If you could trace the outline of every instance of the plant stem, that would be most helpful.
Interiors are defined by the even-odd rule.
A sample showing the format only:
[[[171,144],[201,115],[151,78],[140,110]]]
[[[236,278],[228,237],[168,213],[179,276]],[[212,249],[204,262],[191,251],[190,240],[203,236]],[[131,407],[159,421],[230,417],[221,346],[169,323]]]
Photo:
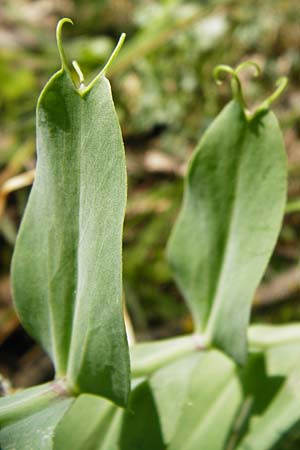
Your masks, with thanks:
[[[254,325],[248,329],[248,339],[250,348],[258,350],[266,350],[271,347],[276,346],[288,344],[294,342],[300,341],[300,324],[291,324],[286,326],[280,325],[281,326],[272,325],[274,326],[262,325]]]
[[[150,375],[155,371],[166,365],[171,363],[182,357],[190,355],[196,352],[209,350],[211,346],[204,335],[193,334],[192,335],[184,336],[153,342],[137,344],[130,348],[131,360],[131,372],[132,378],[137,378]],[[248,340],[250,350],[258,350],[263,351],[273,346],[286,344],[300,340],[300,325],[275,326],[259,325],[252,325],[248,331]]]
[[[0,404],[0,425],[2,426],[14,421],[19,420],[45,407],[47,407],[52,400],[67,397],[68,395],[63,381],[54,380],[55,381],[27,389],[19,393],[2,398]]]
[[[149,343],[141,343],[131,348],[131,373],[133,378],[136,378],[149,375],[158,369],[184,356],[187,356],[196,352],[207,349],[207,345],[203,336],[194,334],[191,335]]]

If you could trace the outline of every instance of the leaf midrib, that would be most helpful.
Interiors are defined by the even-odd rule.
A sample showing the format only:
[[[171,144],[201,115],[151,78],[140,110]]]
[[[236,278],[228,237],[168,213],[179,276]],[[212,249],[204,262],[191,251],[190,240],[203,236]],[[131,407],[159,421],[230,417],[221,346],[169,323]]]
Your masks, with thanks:
[[[219,304],[223,301],[221,293],[221,286],[223,285],[224,269],[227,265],[227,261],[233,235],[232,231],[235,221],[237,200],[238,196],[236,195],[240,182],[240,178],[241,164],[243,159],[244,153],[243,151],[240,151],[237,166],[237,175],[234,181],[233,195],[233,199],[231,203],[230,208],[229,218],[227,223],[225,235],[230,237],[225,242],[224,250],[222,254],[221,261],[218,273],[217,280],[210,304],[212,305],[210,312],[208,321],[206,327],[206,331],[205,333],[210,339],[213,333],[214,325],[218,312],[219,308]],[[241,137],[236,145],[240,145],[240,149],[243,149],[247,135],[247,122],[245,122],[241,133]]]
[[[73,348],[75,326],[80,319],[80,311],[81,307],[80,294],[78,290],[79,270],[79,246],[81,238],[80,221],[81,207],[82,203],[81,194],[82,176],[81,165],[81,161],[83,149],[82,140],[83,107],[83,103],[85,100],[85,96],[78,95],[79,103],[79,108],[80,108],[78,116],[80,121],[80,126],[78,126],[79,140],[78,138],[79,144],[77,147],[77,179],[78,185],[77,194],[78,192],[77,201],[78,206],[77,225],[76,256],[75,273],[74,273],[76,292],[73,296],[73,314],[71,327],[70,334],[70,343],[68,355],[67,368],[67,374],[71,369],[72,371],[73,361],[74,358],[72,348]],[[87,333],[85,333],[84,341],[82,347],[83,350],[80,355],[80,366],[85,353],[84,350],[87,344]],[[88,323],[86,329],[90,328]],[[89,316],[88,319],[89,322]]]

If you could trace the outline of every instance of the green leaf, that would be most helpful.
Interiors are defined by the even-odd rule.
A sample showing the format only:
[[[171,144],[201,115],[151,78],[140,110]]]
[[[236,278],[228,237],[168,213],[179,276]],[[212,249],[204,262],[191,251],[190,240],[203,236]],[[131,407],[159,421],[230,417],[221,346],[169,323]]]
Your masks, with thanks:
[[[1,450],[53,450],[53,437],[55,428],[74,400],[70,398],[56,398],[51,401],[47,407],[41,409],[37,412],[27,415],[19,420],[1,428],[0,433],[0,442]]]
[[[182,414],[182,410],[187,401],[191,380],[196,370],[199,371],[199,361],[202,356],[201,354],[195,354],[180,359],[156,371],[151,377],[149,382],[151,387],[159,415],[162,430],[165,442],[169,443],[180,425],[179,421]]]
[[[12,277],[15,305],[24,327],[46,350],[52,357],[59,377],[66,377],[71,390],[102,395],[121,405],[126,405],[130,381],[129,358],[122,309],[122,232],[126,199],[126,175],[124,150],[121,133],[112,98],[110,85],[103,72],[87,87],[76,88],[72,82],[61,46],[60,34],[61,26],[67,20],[62,20],[58,26],[58,44],[62,59],[62,68],[51,78],[39,98],[37,110],[37,168],[36,177],[17,240],[12,265]]]
[[[167,450],[198,450],[202,448],[206,450],[223,450],[232,424],[243,397],[243,391],[236,368],[230,359],[216,351],[209,351],[200,360],[194,369],[192,376],[189,375],[190,379],[190,383],[185,400],[181,409],[180,419],[176,419],[177,426],[176,432],[173,436]],[[181,388],[182,380],[178,385],[178,392]],[[173,401],[170,396],[168,402]],[[172,389],[173,396],[175,390]]]
[[[250,422],[249,431],[244,438],[236,450],[269,450],[278,445],[286,433],[296,424],[300,421],[300,368],[293,371],[288,377],[280,390],[263,414],[253,417]]]
[[[134,449],[145,450],[164,450],[164,445],[162,439],[159,417],[149,384],[147,380],[135,380],[132,385],[132,391],[128,408],[125,410],[119,408],[105,399],[90,395],[84,394],[77,399],[59,424],[55,432],[54,445],[53,450],[65,450],[66,446],[73,450],[130,450]]]
[[[53,450],[66,450],[66,446],[73,450],[115,450],[118,448],[119,430],[121,424],[122,410],[118,408],[110,402],[95,396],[84,394],[79,396],[57,427],[55,431],[54,444]]]
[[[299,348],[300,328],[298,323],[283,326],[257,325],[250,327],[249,334],[250,345],[253,349],[247,364],[241,372],[245,400],[238,416],[236,429],[231,436],[231,445],[226,450],[238,449],[239,450],[267,450],[280,447],[280,443],[287,433],[300,421],[299,394],[300,373],[299,368]]]
[[[282,138],[278,123],[273,113],[269,111],[255,115],[252,119],[247,118],[244,111],[238,100],[233,100],[223,110],[204,135],[190,163],[185,183],[185,191],[183,207],[168,244],[168,257],[176,280],[192,311],[197,332],[205,333],[208,346],[212,344],[235,358],[237,362],[244,364],[247,352],[246,333],[252,299],[256,288],[261,279],[274,247],[280,229],[286,198],[286,160]]]
[[[138,384],[132,392],[131,394],[129,406],[124,412],[123,422],[120,439],[120,449],[123,450],[165,450],[159,416],[150,386],[147,380]]]

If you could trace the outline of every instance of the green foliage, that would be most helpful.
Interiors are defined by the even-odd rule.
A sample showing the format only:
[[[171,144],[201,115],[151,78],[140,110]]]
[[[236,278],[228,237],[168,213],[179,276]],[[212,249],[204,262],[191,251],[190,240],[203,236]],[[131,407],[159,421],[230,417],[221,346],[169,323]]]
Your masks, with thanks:
[[[163,449],[168,450],[186,448],[190,450],[197,450],[201,444],[208,450],[224,450],[256,448],[263,450],[275,448],[280,444],[285,432],[293,427],[300,421],[299,399],[299,355],[293,352],[293,344],[299,344],[300,326],[289,326],[290,341],[285,343],[285,352],[290,362],[290,369],[283,374],[279,368],[282,355],[278,354],[276,370],[268,355],[270,351],[276,354],[282,344],[275,340],[263,351],[257,348],[263,346],[259,329],[255,326],[250,329],[250,352],[247,365],[242,368],[238,367],[227,357],[219,351],[196,352],[187,356],[173,355],[173,361],[166,360],[165,364],[146,375],[147,367],[143,378],[133,378],[131,400],[126,411],[101,397],[83,394],[74,401],[70,399],[51,399],[51,407],[34,405],[41,412],[25,416],[23,411],[16,421],[5,425],[0,433],[0,440],[5,450],[12,442],[19,445],[16,439],[24,438],[23,425],[29,417],[34,420],[53,410],[56,414],[59,409],[58,404],[65,405],[63,417],[58,418],[59,422],[52,437],[52,447],[44,447],[55,450],[76,449],[84,448],[91,450]],[[161,354],[170,343],[162,341],[148,344],[149,348],[153,345],[153,356],[159,349]],[[38,422],[31,427],[33,432],[27,434],[27,443],[36,438],[35,430],[44,428]],[[265,327],[265,335],[274,336],[280,334],[280,327]],[[131,355],[133,368],[138,351],[143,349],[145,344],[136,344]],[[36,393],[55,391],[50,385],[34,388]],[[186,336],[186,339],[194,340],[194,336]],[[8,400],[14,402],[14,396]],[[50,398],[45,398],[45,405]]]
[[[129,360],[122,309],[122,264],[121,257],[122,233],[126,195],[126,179],[124,149],[120,129],[114,108],[109,83],[103,72],[86,88],[74,86],[61,49],[62,57],[62,69],[51,78],[40,96],[37,111],[37,147],[38,161],[36,177],[14,252],[12,268],[13,289],[16,309],[28,333],[38,340],[52,357],[58,376],[67,378],[67,382],[73,391],[100,394],[113,400],[122,405],[127,403],[129,387]],[[58,44],[60,48],[60,30],[62,21],[58,27]]]
[[[73,450],[79,450],[83,449],[88,450],[113,450],[117,444],[118,440],[118,431],[121,412],[115,405],[105,400],[95,396],[83,394],[78,397],[67,412],[62,420],[56,429],[53,450],[64,450],[66,447],[66,436],[69,436],[68,443],[69,448]],[[80,416],[80,421],[77,420]]]
[[[169,244],[169,256],[175,276],[192,310],[196,333],[163,341],[135,344],[130,348],[131,370],[131,394],[127,405],[130,379],[128,353],[121,306],[121,244],[126,192],[126,179],[123,143],[105,71],[107,67],[85,88],[78,64],[73,64],[80,80],[79,89],[73,84],[61,44],[61,28],[66,19],[58,24],[58,42],[63,68],[51,78],[40,96],[37,113],[38,155],[37,175],[17,241],[12,268],[15,303],[24,326],[44,347],[52,357],[56,370],[55,382],[33,388],[0,401],[0,444],[2,449],[95,450],[204,450],[269,450],[280,443],[284,434],[300,421],[299,394],[299,324],[284,328],[254,326],[247,331],[250,303],[255,289],[262,276],[278,235],[286,198],[286,164],[279,126],[269,107],[285,85],[283,80],[276,92],[251,114],[246,109],[238,73],[244,65],[234,70],[226,66],[218,68],[231,73],[235,100],[229,103],[204,136],[192,158],[185,183],[184,205]],[[283,365],[281,355],[288,355]]]
[[[48,400],[47,405],[41,408],[36,405],[36,409],[22,418],[18,419],[18,418],[10,424],[3,426],[3,422],[1,421],[0,439],[1,449],[6,450],[12,449],[19,450],[31,449],[48,450],[53,450],[53,438],[56,426],[57,426],[72,403],[74,399],[70,398],[56,398],[50,401]]]
[[[230,354],[240,363],[244,362],[247,354],[246,343],[246,333],[252,299],[274,248],[280,230],[286,199],[286,166],[283,142],[278,123],[272,112],[247,117],[242,104],[236,99],[226,106],[204,135],[190,163],[186,181],[183,207],[170,240],[168,250],[168,257],[178,284],[190,306],[196,325],[197,332],[205,335],[205,340]]]
[[[170,416],[170,398],[180,402],[175,416],[175,419],[177,414],[176,427],[170,429],[170,423],[166,429],[167,433],[165,437],[169,450],[178,450],[182,448],[189,450],[196,450],[201,442],[207,449],[223,450],[229,430],[241,401],[242,391],[233,362],[221,354],[215,351],[211,351],[202,355],[197,355],[198,359],[181,360],[169,367],[169,373],[164,373],[165,381],[173,377],[173,389],[169,389],[165,396],[160,394],[160,384],[154,384],[157,390],[156,400],[160,408],[162,423],[174,415]],[[153,377],[155,383],[159,379],[159,373]],[[179,366],[178,374],[174,376],[171,371],[175,374]],[[223,414],[226,408],[226,415]]]
[[[238,450],[246,450],[251,447],[259,450],[282,449],[288,431],[300,424],[299,405],[299,382],[300,378],[299,365],[299,335],[300,329],[299,325],[289,325],[287,326],[253,326],[249,332],[250,344],[257,348],[264,348],[266,371],[269,378],[261,376],[256,367],[248,376],[248,385],[251,381],[252,389],[252,407],[248,419],[247,433],[243,435],[240,443],[237,447]],[[256,394],[255,398],[253,396],[255,388]]]

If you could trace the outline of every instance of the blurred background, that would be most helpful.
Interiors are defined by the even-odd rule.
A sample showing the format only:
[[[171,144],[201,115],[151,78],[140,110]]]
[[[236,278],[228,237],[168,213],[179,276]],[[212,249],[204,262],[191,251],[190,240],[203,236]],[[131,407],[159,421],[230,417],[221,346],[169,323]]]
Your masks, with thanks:
[[[253,80],[251,70],[246,72],[243,80],[249,105],[259,103],[274,90],[276,79],[284,74],[289,77],[289,87],[273,107],[283,128],[289,162],[289,203],[280,238],[262,284],[253,300],[252,322],[283,323],[300,320],[300,270],[299,266],[300,236],[300,29],[300,6],[298,0],[233,1],[143,0],[2,0],[0,4],[0,215],[0,372],[16,386],[28,386],[49,378],[52,371],[48,358],[21,328],[12,308],[9,280],[9,267],[17,231],[30,190],[28,186],[6,195],[10,189],[7,180],[35,167],[35,108],[39,93],[47,80],[60,65],[55,39],[55,27],[58,19],[65,16],[72,18],[76,26],[65,25],[63,32],[64,47],[69,60],[78,59],[87,80],[97,73],[110,54],[121,32],[126,32],[128,38],[108,74],[112,84],[114,98],[124,137],[127,156],[129,192],[124,238],[124,285],[128,309],[139,339],[159,338],[192,331],[192,325],[187,309],[171,278],[164,256],[166,242],[180,206],[182,195],[182,179],[189,156],[204,131],[231,96],[229,84],[216,85],[211,74],[217,64],[236,65],[248,59],[258,62],[262,69],[262,77]],[[297,448],[287,442],[285,448]]]

